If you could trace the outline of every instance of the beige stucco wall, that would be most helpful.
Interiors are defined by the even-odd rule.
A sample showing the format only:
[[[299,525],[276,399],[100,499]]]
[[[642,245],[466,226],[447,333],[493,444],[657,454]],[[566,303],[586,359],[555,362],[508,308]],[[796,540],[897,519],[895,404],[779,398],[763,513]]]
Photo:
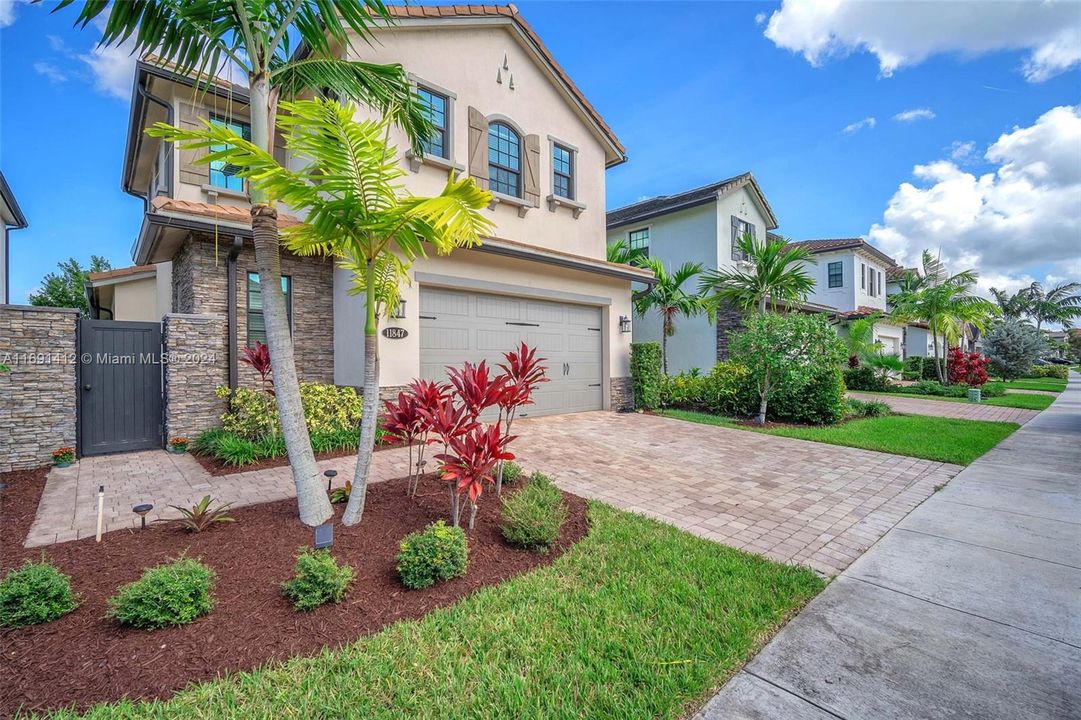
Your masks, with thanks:
[[[114,285],[113,311],[115,320],[157,322],[161,321],[161,316],[158,312],[158,299],[157,282],[155,277],[149,277]]]

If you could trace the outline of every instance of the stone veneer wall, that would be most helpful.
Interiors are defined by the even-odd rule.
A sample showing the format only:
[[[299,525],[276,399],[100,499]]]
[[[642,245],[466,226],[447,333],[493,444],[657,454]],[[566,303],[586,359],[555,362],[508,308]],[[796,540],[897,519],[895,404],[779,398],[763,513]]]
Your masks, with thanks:
[[[78,311],[74,309],[0,305],[0,362],[10,367],[12,372],[0,374],[0,472],[42,466],[52,463],[52,451],[60,447],[76,447],[76,331]]]
[[[207,428],[220,426],[220,417],[225,409],[225,403],[215,396],[216,387],[228,384],[227,319],[219,315],[169,314],[162,321],[163,344],[166,355],[164,367],[164,404],[166,437],[184,436],[192,439]]]
[[[716,353],[718,362],[728,360],[729,333],[741,331],[744,327],[743,322],[744,312],[731,306],[718,310],[716,321]]]
[[[281,260],[282,274],[290,276],[292,284],[292,318],[295,364],[301,381],[333,383],[333,262],[319,257],[300,257],[283,250]],[[192,235],[173,258],[174,309],[177,313],[227,316],[227,255],[232,236],[219,236],[216,248],[213,236]],[[247,340],[247,273],[256,271],[254,246],[247,240],[237,260],[237,351],[242,353]],[[258,375],[247,365],[239,362],[239,383],[254,388],[259,385]]]
[[[610,382],[611,402],[611,411],[628,411],[634,409],[634,400],[633,383],[631,377],[620,377],[618,378],[612,378]]]

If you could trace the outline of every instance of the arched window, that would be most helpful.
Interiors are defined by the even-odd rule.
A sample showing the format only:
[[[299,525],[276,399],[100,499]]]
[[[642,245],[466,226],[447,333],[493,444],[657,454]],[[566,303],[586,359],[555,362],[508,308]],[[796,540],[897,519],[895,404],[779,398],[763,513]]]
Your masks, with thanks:
[[[521,139],[517,132],[505,123],[496,121],[489,124],[489,188],[493,191],[516,197],[522,197],[521,169]]]

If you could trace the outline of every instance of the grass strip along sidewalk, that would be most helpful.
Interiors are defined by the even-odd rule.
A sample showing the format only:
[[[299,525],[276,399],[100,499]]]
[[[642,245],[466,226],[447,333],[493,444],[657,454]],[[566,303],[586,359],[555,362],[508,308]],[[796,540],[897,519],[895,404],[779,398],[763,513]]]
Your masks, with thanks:
[[[1008,394],[997,397],[983,397],[980,404],[990,406],[1037,410],[1043,410],[1050,406],[1056,398],[1048,395],[1020,394]],[[883,398],[896,397],[967,403],[971,402],[967,398],[963,398],[905,392],[854,391],[867,395],[875,395]]]
[[[830,426],[794,426],[780,425],[761,428],[741,423],[731,418],[699,412],[673,409],[662,411],[661,415],[688,421],[768,434],[965,465],[970,463],[996,445],[1021,426],[1015,423],[982,421],[915,415],[891,415],[882,417],[856,419]]]
[[[823,588],[823,581],[809,569],[786,566],[701,539],[675,528],[598,503],[590,503],[591,533],[552,565],[479,592],[453,606],[432,613],[418,621],[403,622],[338,649],[189,688],[165,702],[108,704],[91,709],[89,718],[298,718],[321,717],[451,719],[487,717],[545,720],[555,718],[682,718],[742,665],[796,610]]]

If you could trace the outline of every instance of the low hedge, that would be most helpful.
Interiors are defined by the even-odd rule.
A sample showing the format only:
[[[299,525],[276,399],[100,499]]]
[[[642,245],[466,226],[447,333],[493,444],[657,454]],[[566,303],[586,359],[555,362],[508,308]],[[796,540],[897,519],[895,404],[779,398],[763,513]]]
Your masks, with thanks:
[[[865,366],[860,366],[855,368],[848,368],[843,371],[843,378],[845,386],[848,390],[861,391],[882,391],[889,383],[875,372],[872,368]]]
[[[214,428],[200,433],[188,447],[195,454],[214,458],[229,466],[243,466],[257,463],[262,460],[283,457],[287,455],[284,439],[281,435],[266,435],[255,439],[251,439],[223,429]],[[359,442],[359,428],[343,428],[338,430],[324,431],[311,431],[310,436],[313,451],[318,454],[356,448]]]
[[[340,387],[330,384],[302,382],[299,387],[305,419],[310,434],[331,433],[342,429],[359,427],[362,413],[362,398],[353,387]],[[228,407],[221,417],[222,427],[226,431],[250,440],[281,435],[281,429],[274,397],[261,389],[242,387],[232,390],[226,386],[219,386],[215,392],[219,398],[227,401]]]
[[[1068,376],[1069,367],[1065,365],[1047,364],[1049,365],[1034,365],[1030,371],[1023,376],[1026,378],[1054,378],[1066,380]]]
[[[636,409],[652,410],[658,408],[661,404],[663,389],[665,382],[665,377],[662,371],[662,363],[661,346],[659,342],[644,342],[640,343],[631,343],[630,369]]]

